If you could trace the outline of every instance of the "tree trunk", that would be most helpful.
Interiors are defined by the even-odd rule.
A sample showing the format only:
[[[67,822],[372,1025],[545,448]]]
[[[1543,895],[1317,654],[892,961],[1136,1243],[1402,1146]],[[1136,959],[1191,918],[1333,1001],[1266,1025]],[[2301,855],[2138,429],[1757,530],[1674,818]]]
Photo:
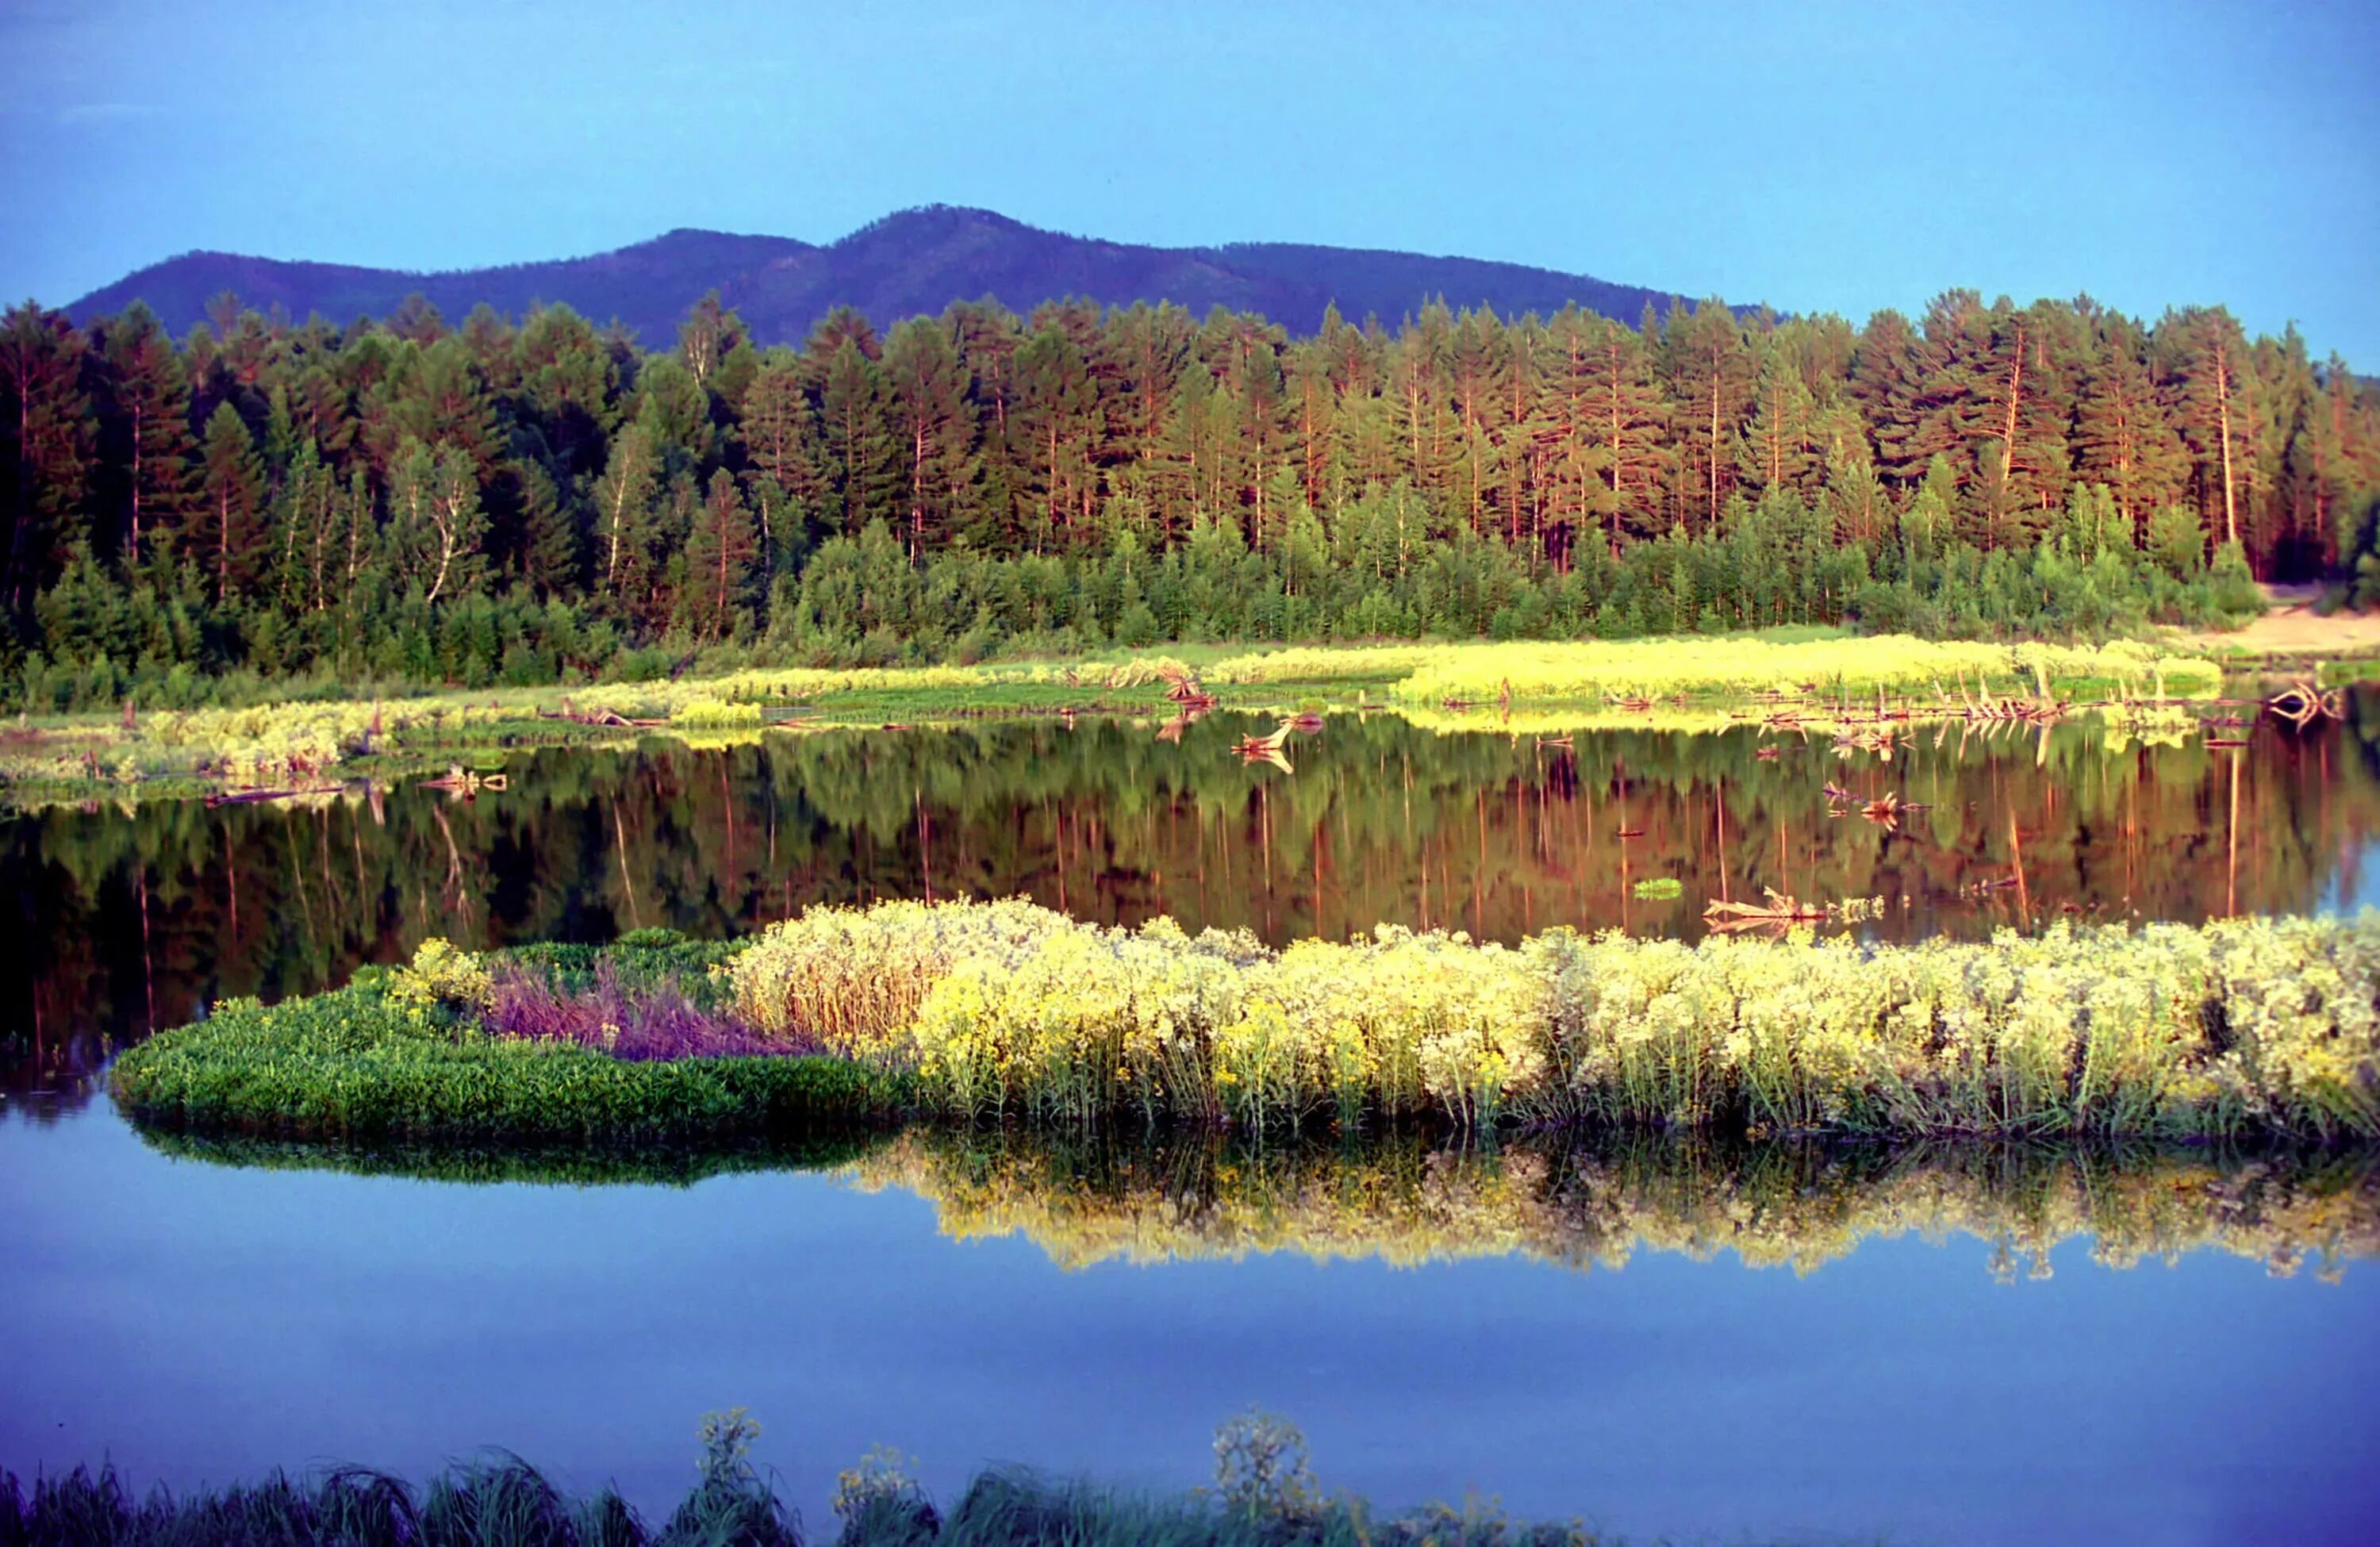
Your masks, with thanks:
[[[2219,415],[2227,542],[2236,543],[2238,540],[2228,411],[2229,376],[2227,354],[2219,342],[2216,348],[2216,382]]]

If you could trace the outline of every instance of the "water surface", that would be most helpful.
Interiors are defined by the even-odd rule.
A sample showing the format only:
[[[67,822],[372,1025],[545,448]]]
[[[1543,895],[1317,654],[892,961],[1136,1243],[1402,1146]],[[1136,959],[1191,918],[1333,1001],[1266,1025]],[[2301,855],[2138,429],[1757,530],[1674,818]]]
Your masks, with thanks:
[[[767,1425],[759,1449],[817,1523],[832,1470],[878,1443],[898,1443],[944,1492],[984,1461],[1012,1459],[1171,1489],[1202,1482],[1212,1425],[1254,1401],[1303,1424],[1322,1479],[1391,1502],[1493,1492],[1518,1511],[1586,1515],[1628,1532],[1973,1541],[2368,1541],[2380,1486],[2370,1394],[2380,1369],[2374,1162],[2218,1157],[1818,1158],[1787,1155],[1449,1156],[1411,1148],[1343,1156],[1071,1154],[907,1140],[823,1171],[732,1171],[686,1185],[479,1185],[167,1159],[101,1106],[49,1126],[0,1121],[0,1184],[11,1204],[0,1372],[0,1454],[18,1466],[110,1455],[176,1483],[253,1474],[273,1464],[351,1458],[419,1475],[473,1444],[501,1441],[584,1487],[612,1477],[649,1509],[684,1490],[701,1411],[748,1404]]]
[[[1395,1504],[1489,1491],[1521,1512],[1588,1517],[1630,1533],[1963,1541],[2367,1541],[2379,1517],[2380,1154],[1517,1146],[1485,1154],[1395,1142],[1331,1150],[1049,1145],[918,1134],[846,1152],[695,1157],[355,1156],[142,1139],[94,1090],[111,1052],[226,994],[310,992],[441,933],[475,946],[666,925],[710,936],[747,931],[817,901],[1025,895],[1085,918],[1248,930],[1271,942],[1405,923],[1507,941],[1556,925],[1697,936],[1706,902],[1780,893],[1877,905],[1855,928],[1881,939],[2355,906],[2373,895],[2380,811],[2371,700],[2344,725],[2240,727],[2241,748],[2127,744],[2093,725],[1913,739],[1888,758],[1784,734],[1438,735],[1390,718],[1334,717],[1274,767],[1232,754],[1249,722],[1217,716],[1161,740],[1151,725],[1041,721],[515,757],[506,792],[466,801],[407,786],[299,805],[62,810],[0,822],[0,1065],[1,1465],[59,1465],[107,1456],[177,1485],[337,1458],[421,1475],[477,1444],[508,1445],[584,1488],[612,1478],[650,1508],[684,1492],[700,1413],[744,1404],[815,1528],[833,1471],[876,1443],[900,1445],[940,1490],[1005,1458],[1172,1489],[1203,1482],[1213,1425],[1255,1402],[1304,1425],[1322,1480]],[[1873,821],[1865,804],[1889,796],[1923,809]]]

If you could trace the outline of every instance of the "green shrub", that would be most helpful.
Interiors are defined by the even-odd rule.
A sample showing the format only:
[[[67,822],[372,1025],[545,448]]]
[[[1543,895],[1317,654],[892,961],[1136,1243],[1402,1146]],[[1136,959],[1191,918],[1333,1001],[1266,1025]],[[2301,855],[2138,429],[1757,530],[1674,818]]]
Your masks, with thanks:
[[[625,1062],[575,1044],[499,1039],[442,1008],[424,1006],[369,980],[338,991],[265,1007],[249,999],[225,1002],[206,1021],[155,1036],[119,1059],[110,1078],[119,1099],[141,1120],[160,1126],[356,1142],[429,1140],[578,1144],[636,1140],[686,1143],[888,1121],[913,1104],[912,1079],[839,1058],[786,1056]]]

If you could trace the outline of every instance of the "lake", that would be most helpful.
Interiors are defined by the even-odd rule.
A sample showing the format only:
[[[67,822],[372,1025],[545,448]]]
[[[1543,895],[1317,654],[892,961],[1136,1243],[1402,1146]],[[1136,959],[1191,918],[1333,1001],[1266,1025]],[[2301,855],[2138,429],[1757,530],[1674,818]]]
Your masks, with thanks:
[[[351,1156],[144,1139],[93,1089],[111,1052],[226,994],[305,993],[441,933],[474,946],[660,925],[724,935],[826,900],[1024,894],[1086,918],[1247,929],[1271,942],[1401,923],[1507,940],[1556,925],[1698,936],[1708,900],[1866,901],[1852,928],[1883,938],[2360,906],[2380,887],[2380,702],[2358,697],[2345,724],[2219,729],[2243,747],[2126,745],[2090,725],[1912,738],[1891,756],[1749,728],[1723,735],[1430,733],[1391,718],[1336,716],[1284,749],[1288,770],[1232,754],[1249,722],[1214,716],[1162,740],[1145,724],[1036,721],[515,757],[505,790],[466,801],[411,786],[297,805],[56,810],[0,823],[0,999],[9,1037],[0,1162],[12,1239],[0,1260],[0,1461],[21,1468],[114,1456],[142,1479],[220,1480],[323,1458],[420,1474],[477,1445],[504,1444],[580,1486],[612,1477],[648,1507],[684,1492],[701,1412],[747,1404],[766,1426],[758,1449],[819,1528],[833,1470],[890,1442],[941,1490],[991,1458],[1173,1489],[1204,1481],[1213,1426],[1256,1402],[1305,1427],[1321,1479],[1390,1504],[1480,1490],[1515,1508],[1648,1534],[1956,1541],[2365,1541],[2379,1517],[2380,1154],[1973,1147],[1423,1146],[1072,1145],[920,1133],[836,1153],[602,1158]]]

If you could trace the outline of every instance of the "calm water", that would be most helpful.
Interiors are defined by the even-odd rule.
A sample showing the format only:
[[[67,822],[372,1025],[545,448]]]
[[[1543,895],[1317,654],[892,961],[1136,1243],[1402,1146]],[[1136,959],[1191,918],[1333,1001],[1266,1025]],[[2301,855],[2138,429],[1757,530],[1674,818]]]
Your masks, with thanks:
[[[420,1474],[479,1443],[504,1443],[583,1486],[611,1476],[649,1506],[683,1492],[703,1410],[747,1404],[814,1528],[833,1470],[876,1443],[898,1443],[940,1489],[992,1458],[1171,1487],[1202,1482],[1212,1426],[1254,1401],[1304,1425],[1322,1480],[1392,1503],[1493,1491],[1513,1508],[1645,1532],[1936,1541],[2363,1541],[2380,1520],[2380,1158],[2031,1151],[1362,1151],[1053,1150],[914,1136],[857,1153],[691,1165],[662,1177],[572,1163],[542,1173],[467,1159],[438,1179],[382,1162],[152,1146],[90,1090],[108,1051],[224,993],[302,992],[441,932],[479,944],[665,924],[709,934],[753,927],[814,900],[1021,893],[1092,918],[1246,927],[1274,940],[1405,921],[1506,939],[1559,923],[1693,934],[1711,896],[1883,897],[1877,934],[1978,933],[2070,916],[2176,918],[2355,905],[2372,893],[2380,786],[2361,719],[2300,735],[2259,726],[2247,749],[2112,747],[2086,729],[1837,758],[1827,742],[1581,735],[1572,749],[1345,720],[1291,745],[1293,773],[1238,762],[1228,719],[1161,743],[1144,726],[1043,723],[516,759],[508,793],[461,803],[411,788],[306,807],[61,811],[0,824],[0,995],[15,1070],[0,1105],[0,1465],[115,1458],[178,1483],[333,1457]],[[1889,827],[1828,800],[1827,785],[1925,805]],[[1682,883],[1674,901],[1635,895],[1655,876]]]
[[[898,1443],[942,1492],[984,1460],[1011,1459],[1166,1487],[1200,1483],[1211,1426],[1253,1400],[1299,1420],[1325,1480],[1397,1501],[1491,1490],[1524,1511],[1584,1512],[1628,1531],[1977,1541],[2364,1541],[2380,1512],[2380,1451],[2370,1395],[2380,1370],[2380,1202],[2371,1157],[2310,1167],[2076,1157],[1854,1163],[1844,1175],[1812,1159],[1330,1156],[1264,1165],[1246,1157],[965,1155],[907,1140],[827,1170],[720,1174],[687,1186],[465,1184],[165,1159],[99,1105],[49,1125],[0,1120],[0,1185],[11,1203],[0,1374],[0,1453],[18,1466],[110,1455],[181,1482],[318,1458],[358,1459],[418,1475],[472,1444],[501,1440],[584,1487],[609,1476],[651,1508],[686,1486],[698,1413],[745,1403],[813,1523],[831,1471],[877,1443]]]

